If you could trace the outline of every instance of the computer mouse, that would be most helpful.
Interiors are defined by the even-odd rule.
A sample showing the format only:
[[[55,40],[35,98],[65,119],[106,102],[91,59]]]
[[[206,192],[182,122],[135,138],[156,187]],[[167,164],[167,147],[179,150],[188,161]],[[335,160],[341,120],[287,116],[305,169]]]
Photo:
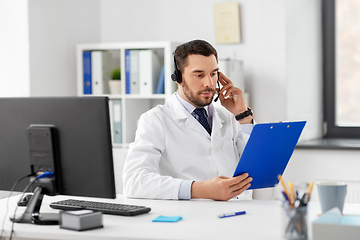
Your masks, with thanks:
[[[28,202],[29,202],[33,195],[33,193],[28,193],[21,195],[21,196],[17,204],[19,205],[17,206],[27,206]]]

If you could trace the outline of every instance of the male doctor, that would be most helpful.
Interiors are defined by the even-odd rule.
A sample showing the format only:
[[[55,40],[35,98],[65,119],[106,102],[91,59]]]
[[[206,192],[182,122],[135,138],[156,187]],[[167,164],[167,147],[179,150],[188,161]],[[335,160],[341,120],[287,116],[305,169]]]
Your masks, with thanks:
[[[252,179],[245,173],[236,177],[232,177],[253,126],[253,118],[251,109],[245,106],[243,90],[235,87],[231,81],[223,73],[219,72],[217,51],[208,42],[201,40],[194,40],[178,46],[174,53],[175,70],[171,78],[178,83],[178,90],[165,105],[158,105],[140,116],[135,141],[130,145],[123,172],[124,195],[128,197],[139,198],[168,199],[183,199],[202,198],[218,200],[228,200],[235,197],[251,199],[253,191],[244,191],[250,187]],[[215,108],[212,102],[217,91],[221,105]],[[223,89],[216,88],[217,80],[221,83]]]

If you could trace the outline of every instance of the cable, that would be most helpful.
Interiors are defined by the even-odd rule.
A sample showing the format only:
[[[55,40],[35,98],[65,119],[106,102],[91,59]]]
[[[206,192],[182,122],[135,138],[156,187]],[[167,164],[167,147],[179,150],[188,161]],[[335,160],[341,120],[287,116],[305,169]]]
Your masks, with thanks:
[[[34,180],[29,182],[29,183],[25,188],[22,193],[21,198],[23,197],[26,192],[31,186],[31,185],[40,178],[37,177],[35,178],[34,179]],[[12,240],[12,238],[14,226],[15,220],[14,222],[13,220],[10,234],[10,238],[8,239]],[[15,207],[13,218],[15,219],[16,215],[16,212],[18,208],[18,205],[16,205],[16,209]]]
[[[3,237],[5,220],[8,213],[9,207],[9,201],[12,194],[15,188],[19,182],[26,178],[37,175],[35,174],[37,173],[32,173],[28,175],[21,178],[15,182],[11,189],[9,196],[7,200],[7,205],[6,212],[4,216],[0,238],[0,240],[2,240]],[[34,182],[41,178],[53,177],[54,176],[54,172],[47,171],[49,172],[45,172],[39,175],[32,181],[26,186],[22,193],[21,197],[21,199],[24,195]],[[15,222],[13,220],[10,235],[10,240],[12,239],[12,237],[14,225]],[[16,215],[16,212],[18,208],[18,204],[15,209],[13,218],[15,219]]]
[[[6,211],[4,216],[1,230],[0,239],[1,240],[3,238],[4,228],[5,220],[8,213],[9,207],[9,200],[14,190],[19,183],[20,182],[25,179],[29,177],[34,176],[34,174],[29,174],[29,175],[22,177],[14,183],[10,191],[7,201],[6,207]]]

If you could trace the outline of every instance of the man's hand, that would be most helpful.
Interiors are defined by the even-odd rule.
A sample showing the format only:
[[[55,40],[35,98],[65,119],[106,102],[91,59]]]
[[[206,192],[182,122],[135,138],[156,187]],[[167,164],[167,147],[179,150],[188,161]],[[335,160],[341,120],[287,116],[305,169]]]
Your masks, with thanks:
[[[235,116],[246,111],[247,109],[245,102],[244,94],[243,90],[236,87],[234,85],[230,79],[225,76],[222,72],[219,72],[219,81],[223,87],[220,91],[219,88],[216,89],[219,95],[219,98],[222,106],[223,106],[229,111],[235,115]],[[239,120],[239,123],[244,124],[252,123],[253,121],[253,116],[249,116],[241,120]]]
[[[223,106],[229,111],[235,115],[237,115],[241,113],[246,111],[247,109],[244,98],[244,93],[242,89],[235,87],[231,80],[225,76],[222,72],[219,72],[219,81],[223,87],[220,91],[219,91],[218,87],[217,89],[219,96],[220,101],[222,106]]]
[[[252,179],[246,172],[238,176],[230,178],[223,176],[216,177],[200,182],[193,182],[191,189],[191,198],[201,198],[226,201],[240,194],[250,187]]]

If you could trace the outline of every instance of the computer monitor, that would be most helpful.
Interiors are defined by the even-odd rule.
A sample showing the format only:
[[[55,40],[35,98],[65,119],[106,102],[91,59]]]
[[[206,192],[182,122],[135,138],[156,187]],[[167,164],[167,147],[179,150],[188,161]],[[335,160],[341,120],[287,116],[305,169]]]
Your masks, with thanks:
[[[30,149],[29,142],[34,141],[28,137],[30,125],[41,126],[49,126],[53,134],[55,170],[55,190],[50,195],[56,194],[78,196],[112,198],[116,198],[114,175],[109,110],[109,99],[105,97],[27,97],[23,98],[0,98],[0,190],[10,190],[12,186],[18,179],[31,173]],[[22,191],[29,181],[23,181],[15,190]],[[35,145],[39,143],[35,140]],[[41,160],[37,162],[42,164]]]

